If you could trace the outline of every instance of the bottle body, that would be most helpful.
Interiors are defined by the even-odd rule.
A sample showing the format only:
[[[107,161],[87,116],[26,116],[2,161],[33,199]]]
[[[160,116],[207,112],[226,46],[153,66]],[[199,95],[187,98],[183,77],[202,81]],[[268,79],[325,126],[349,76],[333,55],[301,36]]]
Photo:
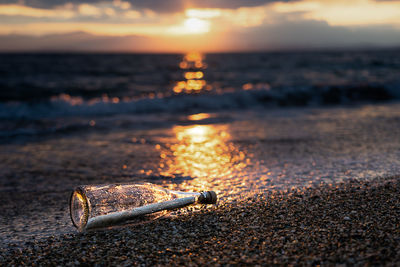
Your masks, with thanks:
[[[70,200],[70,213],[73,224],[81,231],[85,230],[88,226],[93,227],[98,227],[116,224],[135,216],[153,213],[172,208],[176,208],[196,202],[200,199],[204,203],[210,202],[210,200],[204,201],[207,196],[200,193],[191,193],[171,191],[149,183],[141,184],[120,184],[98,185],[89,185],[77,187],[72,194]],[[182,198],[186,198],[186,200],[176,202],[167,202]],[[160,206],[160,203],[168,203]]]

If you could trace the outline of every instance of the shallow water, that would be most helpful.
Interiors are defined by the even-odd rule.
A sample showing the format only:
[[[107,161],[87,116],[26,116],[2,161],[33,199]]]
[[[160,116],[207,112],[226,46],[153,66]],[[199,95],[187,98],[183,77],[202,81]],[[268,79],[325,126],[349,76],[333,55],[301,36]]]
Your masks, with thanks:
[[[76,232],[69,218],[68,202],[71,191],[78,185],[126,182],[151,182],[172,189],[187,191],[215,190],[223,203],[246,199],[258,193],[336,183],[348,179],[364,179],[400,174],[400,104],[396,102],[400,97],[400,63],[398,51],[337,51],[339,52],[225,54],[147,55],[24,54],[0,55],[0,189],[0,237],[3,245],[45,238],[49,236]]]
[[[112,129],[131,123],[131,114],[139,115],[135,118],[146,124],[153,122],[148,117],[140,118],[142,114],[153,114],[158,120],[161,114],[182,114],[220,112],[258,107],[265,108],[295,106],[320,106],[378,102],[400,99],[400,53],[396,50],[382,51],[349,51],[294,53],[261,53],[209,54],[189,53],[185,55],[98,54],[0,54],[0,142],[8,142],[10,138],[49,135],[68,132],[93,130],[100,128]],[[110,116],[121,116],[128,115],[127,122],[119,119],[114,122]],[[97,118],[102,116],[107,117],[105,123]]]
[[[400,104],[393,103],[382,105],[364,105],[352,107],[264,109],[183,115],[143,116],[113,116],[112,122],[123,121],[124,126],[112,130],[108,129],[62,134],[33,139],[14,140],[11,144],[1,144],[0,161],[0,185],[2,209],[0,235],[5,243],[42,238],[52,235],[76,232],[69,219],[68,202],[70,192],[76,185],[124,182],[152,182],[171,189],[190,191],[215,190],[223,203],[248,198],[256,193],[314,186],[323,183],[332,184],[349,179],[365,179],[400,174]],[[99,117],[99,123],[106,123],[107,119]]]
[[[232,53],[210,54],[189,53],[185,55],[137,54],[0,54],[0,72],[3,76],[0,80],[0,101],[21,101],[44,100],[63,94],[81,97],[85,99],[101,98],[106,94],[111,100],[117,97],[120,101],[125,97],[145,97],[168,96],[181,93],[218,92],[268,88],[275,90],[292,87],[298,90],[305,87],[316,86],[342,86],[398,83],[400,71],[399,50],[383,50],[381,51],[341,51],[258,53]]]

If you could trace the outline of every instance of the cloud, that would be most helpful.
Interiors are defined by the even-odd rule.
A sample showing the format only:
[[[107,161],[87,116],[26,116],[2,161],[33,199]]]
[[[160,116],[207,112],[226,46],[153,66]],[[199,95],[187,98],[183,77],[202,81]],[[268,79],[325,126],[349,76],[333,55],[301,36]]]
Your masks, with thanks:
[[[279,50],[296,49],[300,50],[347,48],[369,48],[396,47],[400,47],[400,30],[390,25],[366,26],[354,27],[350,28],[339,26],[331,26],[324,21],[310,20],[302,20],[290,21],[284,19],[277,23],[269,25],[264,25],[249,29],[245,32],[231,31],[221,42],[224,47],[231,50]]]
[[[183,52],[192,49],[208,52],[251,51],[260,51],[296,49],[300,50],[304,49],[359,48],[376,48],[400,46],[400,30],[389,25],[371,26],[365,26],[354,28],[349,28],[338,26],[331,26],[322,21],[310,20],[292,21],[284,19],[274,24],[263,25],[251,28],[246,31],[234,30],[222,35],[218,33],[211,33],[201,38],[196,38],[188,36],[168,37],[164,36],[158,37],[142,37],[133,35],[123,36],[109,36],[95,35],[79,32],[68,34],[48,35],[40,37],[35,37],[23,35],[0,35],[0,51],[89,51],[100,52],[104,51],[121,52]]]
[[[135,1],[130,0],[132,6],[145,9],[145,8],[153,10],[160,13],[169,12],[177,12],[185,10],[187,8],[213,8],[232,9],[236,9],[242,7],[248,7],[261,6],[269,3],[276,2],[290,2],[290,0],[191,0],[187,1],[183,0],[157,0]]]
[[[294,0],[202,0],[198,0],[196,1],[192,1],[192,3],[196,6],[194,7],[203,8],[217,8],[236,9],[242,7],[250,7],[261,6],[269,3],[278,2],[294,2]]]
[[[259,6],[274,2],[289,2],[295,0],[125,0],[122,2],[126,2],[135,8],[144,9],[148,9],[162,13],[179,12],[189,7],[196,8],[219,8],[234,9],[242,7],[248,7]],[[75,4],[92,4],[109,2],[110,3],[118,3],[122,1],[86,0],[82,1],[74,0],[30,0],[26,1],[23,1],[24,5],[37,8],[44,8],[49,9],[70,3]],[[17,4],[22,1],[17,0],[3,0],[2,4]]]
[[[380,2],[376,2],[365,0],[358,0],[360,1],[335,2],[324,5],[320,4],[310,8],[305,16],[306,18],[319,20],[323,20],[331,25],[342,26],[356,25],[389,24],[400,24],[400,1]],[[297,5],[279,4],[282,6],[295,6]]]
[[[10,17],[21,16],[21,17],[44,18],[58,17],[61,18],[70,18],[74,16],[75,15],[73,11],[68,9],[42,9],[21,5],[11,4],[7,4],[5,5],[0,5],[0,15]]]
[[[392,4],[362,0],[350,3],[344,0],[327,0],[323,1],[305,0],[298,1],[234,0],[193,0],[189,1],[177,0],[169,0],[125,1],[127,0],[102,1],[95,4],[96,0],[66,4],[64,0],[35,0],[24,2],[36,5],[54,3],[54,9],[28,7],[14,4],[9,6],[23,8],[5,9],[0,7],[0,20],[4,21],[0,26],[0,50],[58,50],[123,51],[172,52],[196,49],[207,51],[261,50],[331,48],[340,47],[393,46],[400,45],[400,35],[399,6],[400,1]],[[147,10],[151,7],[165,13],[159,14]],[[165,12],[172,12],[184,8],[186,12],[170,14]],[[189,36],[195,31],[202,33],[197,36]],[[179,29],[179,34],[173,33],[170,29]],[[29,37],[25,35],[39,35],[43,37]],[[193,7],[208,7],[208,9],[197,9]],[[13,16],[6,12],[15,12]],[[275,2],[266,6],[262,4]]]

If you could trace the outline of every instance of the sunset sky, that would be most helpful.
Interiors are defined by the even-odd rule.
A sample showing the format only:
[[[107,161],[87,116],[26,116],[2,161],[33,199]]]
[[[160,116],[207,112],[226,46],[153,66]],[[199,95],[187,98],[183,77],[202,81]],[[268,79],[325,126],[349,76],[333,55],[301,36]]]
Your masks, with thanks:
[[[120,0],[108,1],[89,0],[85,1],[61,0],[28,0],[24,1],[2,0],[0,6],[0,51],[80,51],[145,52],[184,52],[194,50],[208,52],[281,50],[290,49],[311,49],[360,47],[364,48],[375,47],[400,47],[400,1],[370,0],[300,0],[296,1],[250,0],[162,0],[124,1]]]

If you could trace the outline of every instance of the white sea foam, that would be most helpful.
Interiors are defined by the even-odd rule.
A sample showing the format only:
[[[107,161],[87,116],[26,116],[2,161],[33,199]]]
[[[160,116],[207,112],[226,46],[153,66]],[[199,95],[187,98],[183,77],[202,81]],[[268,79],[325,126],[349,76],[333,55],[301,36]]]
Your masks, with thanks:
[[[124,99],[126,100],[104,98],[88,100],[78,97],[72,97],[68,95],[61,95],[46,102],[30,103],[26,102],[0,103],[0,119],[34,119],[68,117],[102,116],[121,114],[175,113],[180,112],[202,112],[231,109],[249,108],[256,106],[296,106],[319,105],[346,104],[361,101],[375,101],[400,99],[400,86],[396,84],[384,86],[373,86],[321,87],[289,87],[272,90],[268,88],[264,89],[245,90],[215,94],[189,94],[160,98]]]
[[[34,103],[19,102],[9,103],[0,103],[0,118],[5,119],[15,119],[19,118],[28,119],[53,118],[71,116],[99,116],[119,114],[139,114],[144,113],[173,112],[180,112],[196,110],[209,110],[232,109],[243,107],[249,107],[259,103],[264,97],[272,96],[271,92],[263,90],[233,92],[221,94],[195,95],[188,95],[160,98],[150,98],[134,99],[122,101],[114,101],[94,100],[86,101],[79,97],[65,97],[65,95],[55,98],[48,102]]]

